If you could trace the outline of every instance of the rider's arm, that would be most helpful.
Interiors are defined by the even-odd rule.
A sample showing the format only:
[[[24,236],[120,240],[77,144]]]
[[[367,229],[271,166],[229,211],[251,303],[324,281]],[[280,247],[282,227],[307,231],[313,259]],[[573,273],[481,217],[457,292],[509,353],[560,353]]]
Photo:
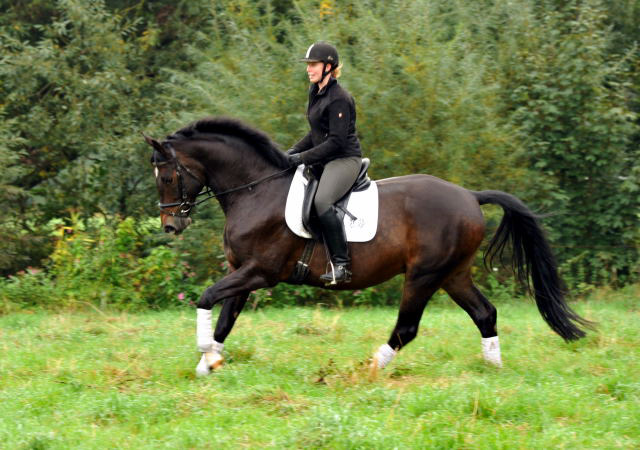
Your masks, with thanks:
[[[309,149],[313,147],[312,138],[312,133],[310,132],[305,136],[286,153],[290,155],[299,153]]]
[[[348,143],[348,133],[351,116],[349,103],[344,99],[339,98],[334,101],[328,106],[329,122],[329,131],[327,139],[320,144],[308,150],[300,152],[301,160],[307,165],[324,161],[330,156],[346,148]]]

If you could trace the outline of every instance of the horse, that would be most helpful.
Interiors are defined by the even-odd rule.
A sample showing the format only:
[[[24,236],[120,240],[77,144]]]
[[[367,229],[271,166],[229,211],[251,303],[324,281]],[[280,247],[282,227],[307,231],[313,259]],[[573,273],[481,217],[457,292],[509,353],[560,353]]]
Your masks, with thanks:
[[[566,303],[564,285],[558,273],[556,261],[537,216],[518,197],[496,190],[472,191],[430,175],[413,174],[376,180],[379,196],[378,230],[374,238],[367,242],[349,244],[353,273],[351,283],[326,287],[319,278],[326,268],[326,255],[315,251],[309,262],[305,284],[333,289],[356,290],[379,284],[402,272],[405,276],[397,320],[389,338],[372,357],[371,367],[373,371],[386,367],[397,353],[416,337],[423,312],[432,295],[441,288],[469,315],[480,332],[482,356],[489,363],[501,368],[502,362],[496,325],[497,310],[472,281],[471,268],[485,233],[485,221],[479,205],[496,204],[503,209],[504,215],[485,253],[485,265],[509,258],[517,280],[535,300],[539,312],[551,329],[566,341],[582,338],[592,323],[576,314]],[[146,142],[153,147],[151,161],[154,167],[162,227],[166,233],[181,234],[191,223],[190,213],[204,192],[217,199],[225,216],[224,253],[229,266],[228,274],[205,290],[197,303],[197,346],[202,355],[196,369],[198,376],[210,374],[223,364],[222,348],[251,291],[288,281],[305,246],[305,239],[295,235],[285,224],[285,204],[293,173],[285,155],[267,134],[237,119],[226,117],[208,117],[190,124],[161,141],[145,136]],[[212,326],[212,307],[223,301],[214,332]]]

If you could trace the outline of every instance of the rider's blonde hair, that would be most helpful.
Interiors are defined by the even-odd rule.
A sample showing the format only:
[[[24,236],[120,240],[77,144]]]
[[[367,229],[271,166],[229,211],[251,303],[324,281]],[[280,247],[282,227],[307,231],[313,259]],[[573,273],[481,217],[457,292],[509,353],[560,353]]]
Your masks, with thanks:
[[[342,64],[339,64],[337,68],[333,71],[333,77],[337,79],[338,78],[341,76],[341,70],[343,66]]]

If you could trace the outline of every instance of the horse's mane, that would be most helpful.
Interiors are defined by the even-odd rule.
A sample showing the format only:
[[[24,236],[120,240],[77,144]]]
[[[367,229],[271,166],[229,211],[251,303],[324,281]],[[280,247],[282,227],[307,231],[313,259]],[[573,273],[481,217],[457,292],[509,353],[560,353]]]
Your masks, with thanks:
[[[190,124],[167,137],[168,141],[191,139],[216,139],[210,135],[227,136],[232,136],[240,139],[250,146],[254,148],[267,160],[279,168],[286,169],[289,165],[286,156],[270,138],[266,133],[254,128],[240,120],[228,117],[220,116],[218,117],[207,117]]]

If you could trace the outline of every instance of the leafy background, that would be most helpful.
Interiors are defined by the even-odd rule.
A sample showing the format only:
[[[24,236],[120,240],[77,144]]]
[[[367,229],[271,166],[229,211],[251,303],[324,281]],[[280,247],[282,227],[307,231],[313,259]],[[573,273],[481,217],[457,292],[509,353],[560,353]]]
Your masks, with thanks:
[[[576,1],[529,0],[460,2],[440,0],[395,1],[227,0],[153,1],[107,0],[18,0],[0,5],[0,204],[0,312],[35,304],[69,307],[86,303],[130,308],[163,307],[193,302],[202,286],[222,276],[226,269],[221,248],[222,212],[214,203],[201,209],[186,237],[171,239],[160,235],[147,147],[138,132],[161,137],[200,117],[221,114],[238,117],[270,134],[285,149],[308,129],[304,116],[307,82],[298,58],[312,41],[326,40],[338,46],[344,66],[342,82],[357,99],[359,135],[375,179],[418,172],[433,174],[471,189],[500,189],[521,197],[537,212],[548,214],[544,222],[573,293],[581,295],[597,286],[624,287],[640,277],[640,186],[639,69],[640,5],[636,0]],[[283,287],[254,294],[254,304],[318,303],[394,303],[397,281],[353,295],[326,293],[304,288]],[[514,293],[507,270],[477,274],[492,296]],[[485,212],[491,227],[498,222],[502,212],[488,207]]]

